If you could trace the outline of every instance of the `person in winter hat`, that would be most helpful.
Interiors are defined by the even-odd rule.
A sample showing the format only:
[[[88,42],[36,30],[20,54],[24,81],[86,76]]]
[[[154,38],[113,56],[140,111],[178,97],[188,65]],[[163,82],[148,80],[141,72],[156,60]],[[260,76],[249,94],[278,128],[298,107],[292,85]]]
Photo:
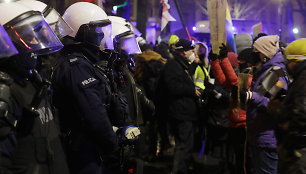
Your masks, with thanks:
[[[260,61],[260,59],[258,57],[254,56],[253,49],[254,48],[246,48],[240,52],[238,56],[239,64],[239,72],[244,73],[252,73],[253,69],[257,66]]]
[[[194,138],[194,123],[198,120],[197,101],[200,94],[198,90],[195,86],[193,80],[192,75],[189,70],[190,65],[189,63],[190,57],[195,54],[193,53],[194,45],[191,41],[184,39],[180,39],[175,45],[174,59],[169,59],[166,64],[160,78],[160,84],[163,91],[161,96],[159,92],[156,96],[160,96],[167,107],[164,112],[169,120],[170,125],[175,139],[175,152],[173,164],[173,174],[188,173],[188,161],[192,158],[191,154],[193,146]]]
[[[170,54],[169,57],[172,58],[174,57],[173,54],[175,51],[175,45],[179,40],[180,38],[176,35],[171,35],[171,36],[168,42],[169,54]]]
[[[264,63],[268,61],[268,59],[271,59],[276,53],[279,49],[279,37],[275,35],[273,36],[266,36],[258,38],[255,42],[253,46],[257,51],[254,52],[258,52],[264,56],[260,56],[262,62]]]
[[[168,46],[171,47],[175,45],[179,40],[179,37],[176,35],[171,35],[171,36],[168,42]]]
[[[288,45],[284,52],[287,60],[286,65],[289,74],[293,80],[288,90],[287,95],[283,98],[284,95],[277,95],[281,97],[277,97],[269,103],[270,112],[275,118],[278,122],[278,131],[277,135],[279,147],[278,146],[279,158],[279,174],[295,174],[306,173],[306,141],[305,137],[306,113],[306,102],[302,102],[306,100],[306,53],[306,39],[302,38],[294,41]]]
[[[276,123],[274,119],[267,114],[267,107],[270,100],[276,96],[276,92],[281,89],[285,91],[288,89],[289,79],[285,71],[285,62],[279,47],[279,36],[271,36],[264,36],[257,39],[252,47],[254,47],[253,51],[257,58],[260,59],[261,66],[254,73],[252,83],[250,90],[240,90],[239,93],[240,101],[247,104],[246,122],[248,127],[247,132],[247,138],[252,158],[251,161],[255,173],[268,173],[277,174],[278,159],[277,146],[277,142],[275,133]]]
[[[235,40],[237,52],[237,54],[240,54],[241,51],[247,48],[250,48],[252,46],[253,42],[253,40],[250,34],[246,33],[243,33],[235,35]]]
[[[223,47],[220,47],[219,56],[215,55],[211,52],[209,57],[213,73],[217,81],[225,88],[230,89],[237,94],[238,78],[238,69],[244,72],[247,67],[253,65],[251,56],[252,48],[242,50],[238,56],[238,60],[236,54],[232,52],[227,52],[226,46],[224,44]],[[230,152],[230,156],[234,156],[235,161],[231,160],[228,161],[233,173],[241,174],[244,173],[244,150],[246,135],[246,129],[245,131],[246,123],[246,110],[239,107],[237,97],[233,97],[230,103],[230,105],[227,109],[227,113],[230,124],[229,125],[229,135],[228,139]],[[250,87],[252,79],[252,74],[249,74],[248,88]],[[242,66],[245,62],[248,66]],[[215,57],[219,57],[219,59],[214,59]]]
[[[237,58],[238,57],[237,54],[236,54],[233,52],[228,52],[228,55],[227,55],[230,62],[233,68],[237,68],[238,66],[238,62],[239,62]]]

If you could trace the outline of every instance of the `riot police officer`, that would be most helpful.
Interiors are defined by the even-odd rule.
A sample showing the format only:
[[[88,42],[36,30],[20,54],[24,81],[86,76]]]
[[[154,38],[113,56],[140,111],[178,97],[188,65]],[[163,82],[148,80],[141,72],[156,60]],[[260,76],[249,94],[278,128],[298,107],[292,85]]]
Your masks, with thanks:
[[[0,10],[2,14],[0,20],[20,54],[11,57],[1,64],[0,68],[2,76],[1,82],[3,86],[7,86],[1,90],[7,90],[6,94],[9,100],[3,100],[7,106],[7,110],[4,112],[9,122],[14,123],[12,129],[16,135],[18,144],[17,148],[10,147],[12,151],[16,151],[13,156],[11,169],[12,173],[68,173],[68,169],[65,165],[65,159],[54,118],[50,95],[49,83],[40,77],[36,70],[34,69],[36,65],[37,55],[48,54],[60,50],[63,46],[59,40],[45,20],[40,12],[34,11],[14,2],[9,3],[0,3]]]
[[[123,84],[118,84],[118,88],[123,92],[128,101],[129,113],[134,124],[137,125],[143,124],[143,120],[142,116],[140,100],[138,96],[137,91],[141,90],[137,87],[133,76],[130,71],[132,66],[134,66],[133,56],[141,53],[139,46],[137,42],[134,34],[128,26],[120,22],[120,18],[118,16],[117,18],[111,17],[110,19],[112,23],[112,33],[114,37],[114,45],[115,49],[120,55],[121,63],[117,63],[115,68],[117,73],[122,73],[122,77],[124,82]],[[116,80],[119,81],[121,80]]]
[[[27,7],[35,11],[39,11],[43,14],[46,21],[50,26],[59,39],[61,39],[72,32],[73,32],[72,28],[68,25],[57,11],[51,6],[44,3],[40,1],[34,0],[20,0],[16,2]],[[57,53],[45,55],[39,55],[37,58],[36,70],[39,72],[41,76],[49,80],[50,80],[52,71],[53,62],[55,57]]]
[[[40,11],[43,15],[46,21],[59,39],[60,39],[69,34],[72,32],[73,32],[71,27],[66,23],[58,12],[51,6],[44,3],[40,1],[34,0],[20,0],[16,2],[27,7],[35,11]]]
[[[111,118],[108,111],[111,97],[111,90],[108,84],[108,79],[105,74],[98,72],[94,64],[99,64],[102,59],[107,59],[110,54],[105,54],[107,49],[113,49],[113,41],[111,35],[111,24],[107,17],[106,13],[99,7],[91,3],[79,2],[68,7],[63,15],[63,19],[75,30],[62,40],[65,46],[61,52],[55,67],[53,79],[54,96],[55,104],[59,111],[60,123],[62,130],[66,136],[67,154],[71,172],[75,174],[99,174],[104,173],[106,157],[118,150],[118,139],[112,127]]]
[[[9,101],[10,103],[9,89],[6,83],[8,82],[8,78],[6,78],[6,74],[5,74],[1,72],[0,75],[0,81],[1,79],[0,88],[0,94],[1,92],[0,99],[1,99],[0,106],[0,113],[1,111],[0,120],[0,173],[4,173],[11,174],[10,170],[11,160],[14,153],[14,149],[16,146],[16,139],[14,134],[13,129],[15,123],[14,118],[12,121],[10,116],[9,118],[7,114],[8,107]],[[2,25],[0,25],[0,60],[1,62],[5,61],[5,59],[10,57],[18,53],[17,49],[15,48],[13,44]]]

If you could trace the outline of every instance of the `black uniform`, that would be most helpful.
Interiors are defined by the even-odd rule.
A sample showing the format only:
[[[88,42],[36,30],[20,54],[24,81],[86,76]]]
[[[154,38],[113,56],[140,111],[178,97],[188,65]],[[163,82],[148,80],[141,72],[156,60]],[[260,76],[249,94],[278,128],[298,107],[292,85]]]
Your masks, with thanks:
[[[44,83],[35,70],[28,72],[19,69],[19,68],[14,62],[12,57],[11,60],[6,63],[2,64],[1,70],[7,73],[7,74],[10,79],[8,83],[1,82],[8,86],[10,95],[8,103],[8,110],[6,123],[10,122],[10,133],[8,133],[3,143],[1,148],[6,159],[11,159],[12,163],[11,172],[20,174],[33,173],[51,173],[60,173],[67,174],[69,173],[64,152],[59,137],[58,127],[57,127],[51,102],[51,93],[48,83]],[[15,140],[16,142],[14,135],[16,135],[18,146],[16,147]],[[13,118],[18,121],[14,123]],[[8,160],[3,162],[9,162]]]
[[[82,45],[73,44],[71,45],[66,45],[61,52],[61,56],[55,70],[53,79],[54,85],[54,93],[55,105],[58,107],[61,127],[67,136],[65,139],[67,140],[68,158],[70,165],[71,172],[75,174],[102,174],[103,165],[102,161],[105,156],[104,155],[114,152],[118,147],[117,137],[113,130],[107,111],[107,106],[110,95],[110,90],[105,77],[98,73],[90,61],[82,53]]]
[[[10,90],[9,88],[12,81],[13,80],[8,74],[1,71],[0,74],[0,94],[1,92],[0,99],[1,97],[0,108],[1,112],[0,119],[0,173],[12,174],[11,173],[10,169],[11,167],[12,159],[15,153],[17,144],[15,131],[14,130],[16,121],[16,116],[12,115],[12,111],[16,110],[17,104],[15,100],[13,100],[10,94]]]

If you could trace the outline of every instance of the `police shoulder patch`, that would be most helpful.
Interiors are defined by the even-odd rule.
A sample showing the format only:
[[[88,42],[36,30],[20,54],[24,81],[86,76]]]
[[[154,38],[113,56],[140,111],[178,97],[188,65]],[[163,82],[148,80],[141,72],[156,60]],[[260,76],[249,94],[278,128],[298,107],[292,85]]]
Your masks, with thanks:
[[[78,58],[76,57],[72,58],[70,58],[69,61],[70,64],[74,64],[78,62]]]
[[[92,77],[91,77],[87,79],[82,81],[81,84],[82,87],[85,88],[86,88],[99,82],[98,81],[96,78]]]

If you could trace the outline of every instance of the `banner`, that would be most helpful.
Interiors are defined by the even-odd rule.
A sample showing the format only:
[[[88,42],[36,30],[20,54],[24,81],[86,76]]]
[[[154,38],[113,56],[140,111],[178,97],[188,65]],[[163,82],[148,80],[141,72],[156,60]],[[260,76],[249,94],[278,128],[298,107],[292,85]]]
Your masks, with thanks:
[[[163,4],[162,14],[161,29],[161,31],[165,28],[169,21],[176,21],[176,20],[174,17],[173,18],[169,12],[170,6],[168,2],[168,0],[161,0],[162,6]]]
[[[234,30],[232,22],[232,20],[230,12],[227,1],[226,4],[226,40],[228,49],[230,49],[230,51],[235,52],[237,55],[237,51],[234,37]]]
[[[180,18],[179,15],[178,9],[177,9],[175,4],[175,0],[170,0],[168,1],[171,7],[169,10],[169,13],[177,20],[175,21],[170,22],[170,32],[172,33],[178,30],[184,29],[183,28],[182,23]]]
[[[212,51],[215,53],[219,53],[219,46],[222,46],[222,43],[226,43],[226,29],[225,31],[226,23],[226,11],[227,1],[225,0],[207,0],[208,18],[209,16],[210,31],[211,37]]]
[[[262,22],[258,23],[254,25],[253,25],[252,29],[253,27],[253,38],[255,38],[258,34],[263,32],[262,29],[262,23],[260,23]]]

